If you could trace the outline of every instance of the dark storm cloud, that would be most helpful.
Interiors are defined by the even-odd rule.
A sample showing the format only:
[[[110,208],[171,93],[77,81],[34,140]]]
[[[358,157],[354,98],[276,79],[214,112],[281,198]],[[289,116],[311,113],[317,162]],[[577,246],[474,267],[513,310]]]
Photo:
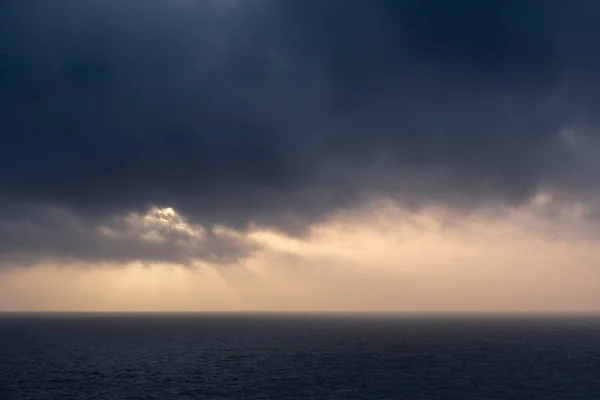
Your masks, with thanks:
[[[103,0],[11,1],[0,4],[0,190],[7,219],[16,207],[57,207],[75,218],[88,218],[90,227],[109,218],[156,204],[174,207],[199,224],[243,227],[252,222],[295,231],[330,211],[355,204],[372,195],[391,195],[411,206],[440,201],[465,208],[491,202],[520,202],[542,186],[589,190],[595,179],[589,163],[578,162],[578,145],[569,146],[559,132],[575,122],[585,122],[587,139],[594,142],[599,91],[600,2],[593,0],[508,0],[502,1],[448,0],[282,0],[210,1],[174,0],[129,1]],[[32,245],[31,251],[51,255],[53,247],[62,255],[71,245],[49,243],[44,250]],[[85,245],[73,240],[71,253],[94,254],[93,239]],[[19,246],[8,229],[2,246],[6,253]],[[69,236],[57,226],[44,232]]]

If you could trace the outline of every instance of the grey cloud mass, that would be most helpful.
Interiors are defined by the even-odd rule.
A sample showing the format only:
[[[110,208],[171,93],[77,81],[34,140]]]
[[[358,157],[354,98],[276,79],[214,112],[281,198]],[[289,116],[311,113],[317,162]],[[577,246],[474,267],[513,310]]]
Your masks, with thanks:
[[[0,264],[15,267],[37,265],[40,260],[62,264],[103,263],[112,265],[137,261],[144,263],[175,263],[191,267],[203,262],[224,265],[237,261],[239,257],[247,256],[259,248],[258,244],[231,231],[219,227],[209,230],[189,223],[176,214],[164,216],[164,211],[155,209],[143,214],[137,213],[111,218],[98,225],[96,221],[90,221],[60,209],[52,208],[37,208],[29,211],[26,218],[15,218],[0,220],[0,242],[3,250],[0,254]]]
[[[147,247],[130,252],[126,243],[100,236],[95,229],[119,216],[145,212],[149,206],[173,207],[191,221],[208,229],[219,224],[240,230],[257,224],[296,233],[333,210],[354,206],[372,196],[392,196],[405,205],[417,206],[439,202],[466,209],[484,204],[519,204],[544,187],[584,194],[598,190],[595,156],[589,151],[596,146],[600,97],[600,0],[530,0],[479,1],[473,0],[248,0],[228,1],[158,0],[142,1],[90,0],[35,1],[9,0],[0,4],[0,202],[0,254],[9,261],[19,254],[92,260],[166,259],[174,248]],[[30,210],[60,210],[66,215],[45,225]],[[75,237],[71,218],[80,222],[89,234]],[[243,255],[247,244],[232,243],[231,257]],[[586,126],[567,137],[565,130]],[[215,257],[198,251],[194,258]]]

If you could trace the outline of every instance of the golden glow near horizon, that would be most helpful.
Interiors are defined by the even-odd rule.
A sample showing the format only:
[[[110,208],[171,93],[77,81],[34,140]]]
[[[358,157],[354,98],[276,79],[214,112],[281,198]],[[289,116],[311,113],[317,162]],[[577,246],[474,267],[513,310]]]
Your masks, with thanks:
[[[552,202],[552,196],[544,194],[533,199],[531,204],[498,217],[482,213],[455,219],[444,219],[445,211],[433,209],[410,213],[385,203],[363,210],[340,213],[326,223],[316,226],[309,238],[293,238],[267,231],[256,231],[249,234],[251,239],[263,244],[264,249],[235,266],[190,268],[171,265],[144,266],[136,263],[128,265],[65,267],[46,265],[31,268],[7,270],[0,273],[0,308],[6,310],[176,311],[231,310],[377,310],[418,311],[469,310],[513,310],[600,311],[600,250],[585,240],[562,240],[555,232],[565,229],[566,221],[576,221],[584,211],[583,205],[573,204],[561,210],[555,223],[539,221],[535,213]],[[176,229],[195,230],[171,208],[156,209],[152,217],[132,216],[136,223],[169,223]]]

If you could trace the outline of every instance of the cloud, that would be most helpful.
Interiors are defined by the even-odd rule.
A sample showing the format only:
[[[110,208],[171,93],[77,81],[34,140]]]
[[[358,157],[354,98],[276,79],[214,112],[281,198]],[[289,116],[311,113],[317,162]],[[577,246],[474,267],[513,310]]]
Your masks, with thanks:
[[[227,8],[210,1],[157,0],[146,2],[71,0],[27,6],[15,0],[0,5],[0,194],[5,205],[1,214],[5,240],[26,234],[10,214],[15,210],[56,209],[68,216],[43,226],[29,216],[23,216],[39,244],[18,245],[30,257],[46,253],[82,255],[99,252],[99,258],[128,253],[127,239],[109,241],[95,229],[121,216],[142,212],[152,206],[175,208],[192,223],[205,227],[224,226],[239,230],[259,225],[297,234],[334,211],[357,206],[374,197],[389,196],[408,208],[439,204],[467,210],[492,204],[521,204],[544,188],[589,196],[597,192],[596,160],[600,58],[594,48],[600,37],[593,1],[513,0],[498,2],[423,0],[362,2],[246,1]],[[137,245],[127,258],[172,257],[173,247]],[[84,224],[86,242],[63,232],[71,225]],[[565,129],[575,129],[576,135],[564,136]],[[213,257],[202,250],[194,256]],[[239,254],[237,244],[230,254]]]
[[[600,296],[598,289],[600,253],[596,242],[574,241],[568,231],[578,220],[578,212],[567,213],[551,227],[550,232],[565,233],[565,237],[547,237],[549,226],[543,226],[541,234],[536,230],[540,221],[535,214],[553,207],[551,196],[545,195],[507,216],[472,215],[458,224],[449,224],[439,217],[448,211],[406,212],[389,203],[367,210],[342,212],[332,221],[314,226],[309,238],[290,238],[268,232],[255,232],[250,236],[263,247],[242,262],[243,268],[181,268],[169,263],[153,264],[151,269],[134,261],[128,266],[108,264],[100,268],[82,268],[58,262],[42,263],[32,268],[17,268],[0,272],[0,308],[17,310],[175,311],[260,310],[276,311],[306,310],[475,311],[598,311]]]
[[[146,214],[135,213],[110,219],[99,224],[63,210],[46,208],[30,210],[25,216],[0,221],[0,265],[9,267],[24,266],[34,266],[41,262],[49,263],[83,265],[105,264],[110,265],[138,262],[152,264],[163,263],[196,266],[206,263],[225,265],[237,262],[239,257],[247,257],[260,248],[259,244],[230,229],[215,226],[209,230],[197,225],[189,223],[172,209],[151,209]]]

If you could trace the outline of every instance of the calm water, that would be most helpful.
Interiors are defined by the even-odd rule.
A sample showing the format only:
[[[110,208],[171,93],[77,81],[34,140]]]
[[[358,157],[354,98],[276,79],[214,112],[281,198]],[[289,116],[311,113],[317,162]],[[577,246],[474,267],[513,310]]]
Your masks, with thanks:
[[[600,318],[530,318],[418,317],[342,315],[22,315],[0,315],[0,400],[25,399],[234,399],[238,400],[283,399],[455,399],[459,400],[518,399],[600,399]]]

